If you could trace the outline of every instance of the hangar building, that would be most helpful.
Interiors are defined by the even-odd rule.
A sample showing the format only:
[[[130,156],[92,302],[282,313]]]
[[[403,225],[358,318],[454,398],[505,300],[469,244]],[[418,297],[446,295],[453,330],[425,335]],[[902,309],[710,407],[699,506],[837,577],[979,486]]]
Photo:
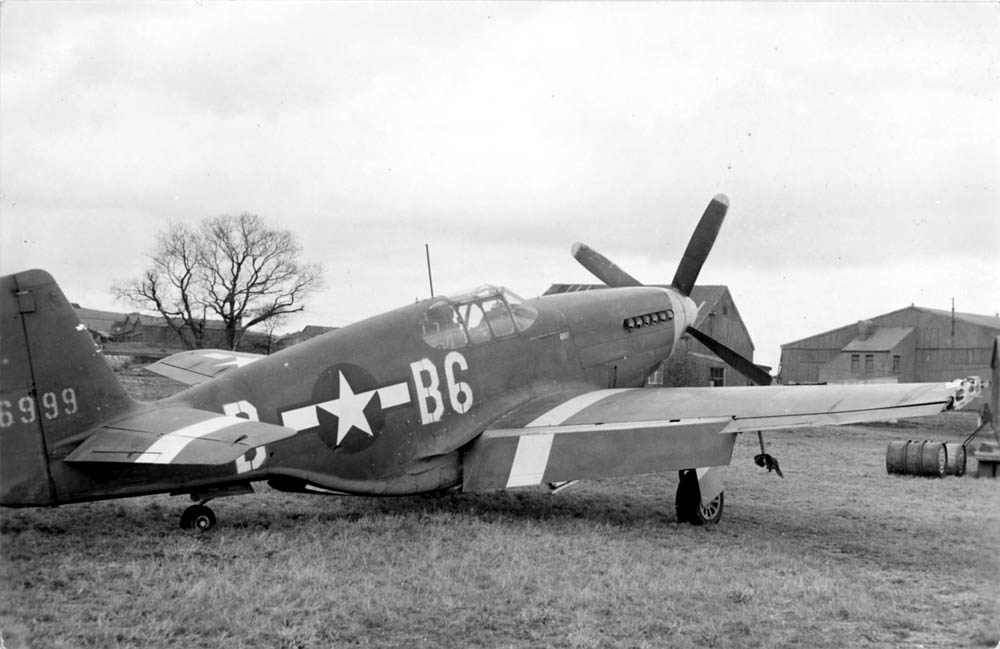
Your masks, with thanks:
[[[784,383],[849,382],[923,382],[948,381],[975,375],[986,377],[990,375],[990,358],[993,342],[1000,333],[1000,317],[962,313],[912,306],[782,345],[780,376]]]
[[[661,364],[648,378],[647,384],[653,386],[744,386],[751,384],[743,375],[731,368],[711,351],[686,333],[681,339],[676,352],[669,360]],[[749,359],[753,359],[754,345],[727,286],[721,285],[701,285],[693,287],[691,297],[695,303],[702,306],[694,326]],[[608,288],[602,284],[553,284],[544,294],[552,294]],[[771,368],[760,366],[767,371]]]
[[[91,309],[72,303],[78,318],[87,328],[110,362],[116,363],[131,359],[151,360],[161,358],[185,349],[185,344],[162,317],[136,313],[121,313]],[[269,353],[272,345],[271,337],[264,333],[251,330],[246,333],[240,345],[242,352]],[[224,325],[220,320],[205,320],[205,326],[207,330],[205,346],[222,349],[226,347]]]

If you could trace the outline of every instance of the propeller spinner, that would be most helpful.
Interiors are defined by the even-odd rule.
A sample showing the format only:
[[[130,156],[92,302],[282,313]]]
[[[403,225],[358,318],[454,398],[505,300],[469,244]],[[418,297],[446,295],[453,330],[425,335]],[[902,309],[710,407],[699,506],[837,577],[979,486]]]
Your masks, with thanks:
[[[720,193],[712,199],[702,216],[688,243],[671,285],[684,302],[691,302],[688,306],[693,307],[690,295],[703,265],[714,244],[729,206],[728,198]],[[694,326],[697,308],[685,309],[686,314],[690,311],[686,332],[711,350],[725,362],[755,383],[763,386],[771,383],[771,376],[748,359]],[[609,287],[642,286],[640,282],[600,253],[584,244],[578,242],[572,246],[572,254],[584,267]]]

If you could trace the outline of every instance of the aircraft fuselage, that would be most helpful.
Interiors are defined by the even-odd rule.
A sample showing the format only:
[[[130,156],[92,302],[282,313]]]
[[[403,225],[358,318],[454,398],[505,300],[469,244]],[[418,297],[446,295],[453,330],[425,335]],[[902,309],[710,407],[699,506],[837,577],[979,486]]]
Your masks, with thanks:
[[[670,354],[692,308],[670,289],[638,287],[542,297],[515,305],[493,304],[530,314],[514,327],[489,325],[478,337],[462,315],[463,331],[458,340],[444,341],[429,334],[424,320],[431,309],[446,302],[459,312],[476,297],[454,300],[434,298],[344,327],[239,368],[172,396],[168,401],[296,428],[299,434],[258,451],[238,462],[234,480],[251,481],[266,475],[280,488],[309,490],[314,487],[338,492],[368,494],[408,494],[451,487],[461,482],[461,450],[491,422],[543,392],[551,393],[551,386],[605,388],[641,386],[652,369]]]

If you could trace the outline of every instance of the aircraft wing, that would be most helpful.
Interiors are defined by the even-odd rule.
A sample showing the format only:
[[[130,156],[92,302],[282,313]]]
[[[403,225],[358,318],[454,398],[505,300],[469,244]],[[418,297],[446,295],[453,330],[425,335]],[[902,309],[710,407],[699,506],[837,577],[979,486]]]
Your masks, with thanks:
[[[468,491],[726,465],[730,460],[736,433],[772,429],[844,424],[933,414],[967,404],[982,391],[978,379],[949,383],[734,387],[710,388],[659,388],[583,391],[538,399],[508,414],[474,441],[463,458],[464,486]]]
[[[70,463],[117,463],[195,465],[220,465],[235,461],[254,448],[283,439],[295,434],[293,429],[191,408],[171,406],[142,411],[108,423],[92,433],[64,459]]]
[[[229,369],[242,366],[251,363],[264,357],[263,355],[241,352],[212,349],[200,349],[181,352],[169,356],[149,365],[145,369],[189,385],[194,385],[204,382]]]

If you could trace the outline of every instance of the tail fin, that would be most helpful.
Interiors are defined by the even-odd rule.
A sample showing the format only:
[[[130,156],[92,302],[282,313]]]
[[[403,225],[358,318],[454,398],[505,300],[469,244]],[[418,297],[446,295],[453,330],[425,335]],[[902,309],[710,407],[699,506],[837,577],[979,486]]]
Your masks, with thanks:
[[[51,276],[43,270],[31,270],[0,278],[0,430],[0,505],[29,505],[50,504],[59,501],[47,462],[60,459],[72,450],[72,441],[96,425],[128,410],[133,403],[98,350],[92,338]]]

